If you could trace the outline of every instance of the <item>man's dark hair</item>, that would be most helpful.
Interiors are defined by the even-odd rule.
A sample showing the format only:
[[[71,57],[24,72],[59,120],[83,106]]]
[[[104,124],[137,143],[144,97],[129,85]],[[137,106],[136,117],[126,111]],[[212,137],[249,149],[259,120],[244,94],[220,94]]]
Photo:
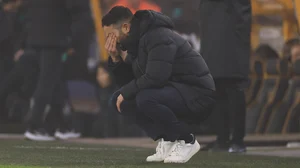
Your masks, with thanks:
[[[120,22],[128,20],[132,18],[133,14],[129,8],[122,6],[114,6],[102,19],[102,26],[109,26],[113,24],[116,24]]]

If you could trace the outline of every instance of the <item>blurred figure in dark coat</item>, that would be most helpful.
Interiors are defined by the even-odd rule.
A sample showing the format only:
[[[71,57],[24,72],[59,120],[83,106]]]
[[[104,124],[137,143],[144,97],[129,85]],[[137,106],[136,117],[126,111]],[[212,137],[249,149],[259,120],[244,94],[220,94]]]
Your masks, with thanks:
[[[250,44],[251,18],[251,4],[250,0],[201,0],[199,9],[200,11],[200,27],[201,49],[201,53],[207,63],[216,84],[216,89],[219,96],[215,110],[215,118],[217,130],[217,140],[213,148],[215,150],[229,150],[229,152],[245,152],[246,150],[243,139],[245,135],[245,119],[246,107],[244,89],[246,88],[249,70]],[[230,125],[231,123],[233,126],[232,138],[231,140]],[[231,112],[234,116],[233,121],[229,118]]]
[[[14,43],[15,43],[17,42],[18,32],[14,30],[19,27],[16,26],[16,25],[18,21],[17,17],[18,15],[18,10],[20,6],[21,5],[20,0],[4,0],[0,1],[0,54],[0,80],[2,80],[7,74],[11,69],[13,65]]]
[[[7,76],[13,67],[13,56],[15,51],[15,47],[18,42],[18,37],[19,37],[21,33],[19,33],[21,28],[21,26],[17,23],[20,23],[19,16],[19,9],[21,4],[21,0],[0,0],[0,82],[2,82]],[[6,106],[5,105],[6,101],[0,101],[0,104],[1,118],[8,118]]]
[[[27,0],[26,5],[27,12],[25,13],[28,20],[28,24],[26,44],[26,48],[29,48],[35,51],[38,56],[39,74],[37,86],[32,99],[30,110],[28,115],[29,121],[28,129],[25,134],[25,137],[31,140],[49,141],[55,139],[53,135],[54,134],[53,130],[49,130],[45,124],[45,119],[50,111],[49,112],[51,102],[55,96],[55,93],[59,93],[61,88],[63,69],[63,62],[62,57],[65,52],[70,48],[76,49],[80,50],[81,42],[84,41],[87,26],[88,28],[92,21],[89,5],[89,1],[75,0]]]

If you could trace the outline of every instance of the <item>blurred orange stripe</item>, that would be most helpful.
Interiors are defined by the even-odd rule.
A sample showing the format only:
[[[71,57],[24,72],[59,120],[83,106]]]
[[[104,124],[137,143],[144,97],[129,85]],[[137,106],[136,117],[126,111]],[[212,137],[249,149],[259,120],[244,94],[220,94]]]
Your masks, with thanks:
[[[101,61],[107,61],[108,59],[108,54],[105,49],[105,40],[104,33],[102,25],[102,17],[101,4],[99,0],[90,0],[90,3],[93,15],[96,30],[98,45],[99,45],[100,53],[100,57]]]

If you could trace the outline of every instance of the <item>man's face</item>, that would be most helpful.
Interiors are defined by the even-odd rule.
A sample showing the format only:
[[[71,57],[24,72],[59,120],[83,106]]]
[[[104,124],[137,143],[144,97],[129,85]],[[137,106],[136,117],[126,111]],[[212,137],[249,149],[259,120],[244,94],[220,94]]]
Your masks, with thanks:
[[[130,30],[130,24],[128,23],[122,23],[124,24],[105,26],[103,27],[105,36],[106,38],[110,35],[108,34],[114,34],[117,38],[117,42],[119,43],[127,37]]]
[[[296,60],[300,59],[300,45],[296,45],[297,46],[293,46],[291,49],[291,60],[293,64]]]

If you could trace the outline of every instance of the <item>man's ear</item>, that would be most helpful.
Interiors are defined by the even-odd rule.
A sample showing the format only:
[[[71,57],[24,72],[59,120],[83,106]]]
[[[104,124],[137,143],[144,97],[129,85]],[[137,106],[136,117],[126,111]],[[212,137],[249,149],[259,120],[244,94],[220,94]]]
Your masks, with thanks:
[[[129,23],[125,23],[123,24],[122,25],[122,32],[127,33],[130,31],[130,24]]]

